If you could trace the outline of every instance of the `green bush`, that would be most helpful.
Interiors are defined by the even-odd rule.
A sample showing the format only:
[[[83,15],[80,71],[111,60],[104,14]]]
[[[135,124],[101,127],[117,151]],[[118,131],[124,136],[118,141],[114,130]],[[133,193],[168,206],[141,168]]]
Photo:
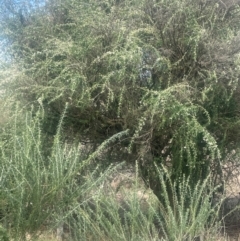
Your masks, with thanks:
[[[91,142],[95,148],[106,139],[121,131],[129,130],[129,137],[119,140],[114,152],[118,152],[118,156],[122,155],[125,147],[132,153],[127,159],[131,162],[137,158],[142,163],[143,175],[152,177],[152,188],[157,191],[156,176],[152,175],[153,160],[159,164],[167,164],[170,160],[173,180],[182,175],[192,175],[196,181],[207,176],[211,168],[220,176],[219,159],[224,157],[226,150],[233,148],[239,140],[239,87],[238,83],[239,75],[239,6],[237,1],[201,1],[179,0],[103,1],[64,1],[52,0],[39,7],[31,8],[27,5],[11,5],[11,1],[2,5],[3,18],[0,27],[9,59],[8,64],[3,65],[1,70],[2,84],[8,94],[21,101],[23,105],[42,105],[45,109],[45,132],[52,136],[56,134],[58,121],[67,101],[69,106],[65,121],[64,132],[65,138]]]
[[[190,187],[189,194],[195,201],[196,189],[211,174],[217,181],[212,185],[217,186],[219,181],[223,181],[221,163],[227,153],[238,146],[239,138],[239,78],[240,72],[239,19],[240,9],[238,1],[218,0],[180,0],[105,0],[101,1],[89,0],[52,0],[41,3],[9,0],[0,2],[0,37],[5,55],[0,64],[0,82],[11,113],[13,104],[19,102],[19,108],[14,117],[20,120],[8,122],[9,129],[2,129],[1,141],[2,189],[1,196],[3,203],[7,203],[6,216],[16,229],[15,234],[24,236],[27,230],[32,232],[51,215],[47,212],[55,199],[60,199],[65,207],[65,197],[73,195],[84,196],[81,190],[89,190],[91,185],[80,190],[72,177],[87,167],[88,163],[99,164],[99,169],[103,170],[111,163],[122,161],[133,163],[137,160],[141,174],[162,203],[168,196],[162,197],[162,188],[166,185],[169,199],[176,192],[181,196],[180,190],[186,182]],[[75,144],[79,142],[88,146],[92,153],[81,158]],[[168,169],[167,174],[159,181],[159,170],[162,166]],[[170,201],[170,206],[174,209],[175,203]],[[9,207],[13,210],[9,215],[7,211]],[[187,227],[187,220],[181,227]]]

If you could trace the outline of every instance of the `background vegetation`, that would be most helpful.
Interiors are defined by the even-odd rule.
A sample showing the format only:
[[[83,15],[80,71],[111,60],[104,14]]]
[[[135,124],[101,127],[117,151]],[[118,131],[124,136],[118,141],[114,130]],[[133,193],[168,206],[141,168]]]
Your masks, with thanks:
[[[152,240],[160,230],[166,240],[192,240],[200,232],[194,225],[202,220],[203,228],[212,217],[211,201],[213,193],[224,192],[222,165],[229,152],[238,149],[240,124],[239,117],[240,34],[239,29],[240,10],[239,1],[229,0],[182,0],[101,0],[73,0],[23,1],[3,0],[1,4],[0,37],[3,52],[0,68],[3,113],[1,135],[1,205],[4,228],[8,227],[15,238],[26,238],[26,232],[35,233],[43,225],[54,226],[66,219],[74,220],[83,218],[86,225],[76,229],[83,233],[73,235],[77,241],[85,232],[86,240],[91,227],[98,238],[101,230],[107,230],[110,241],[119,234],[119,240],[134,240],[140,237]],[[142,234],[138,225],[134,226],[135,219],[130,219],[132,223],[123,227],[121,218],[113,222],[120,230],[111,229],[100,195],[96,198],[94,206],[101,206],[95,217],[90,216],[91,211],[79,204],[111,173],[111,164],[117,164],[123,161],[137,166],[138,173],[158,198],[160,211],[153,211],[148,220],[144,215],[142,223],[149,222]],[[117,208],[113,206],[107,213],[114,213]],[[161,225],[157,229],[156,220],[160,220]],[[98,226],[91,225],[93,218]],[[133,230],[127,230],[126,226],[132,226]],[[118,208],[113,219],[118,216]],[[204,199],[197,199],[200,194]],[[138,205],[133,202],[132,208]]]

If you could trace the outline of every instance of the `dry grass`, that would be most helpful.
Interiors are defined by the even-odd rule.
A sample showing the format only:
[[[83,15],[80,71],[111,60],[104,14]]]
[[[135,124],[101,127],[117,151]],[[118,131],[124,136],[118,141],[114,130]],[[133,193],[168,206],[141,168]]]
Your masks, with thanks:
[[[232,206],[228,211],[232,210],[240,205],[240,161],[239,161],[237,156],[235,156],[236,152],[233,150],[229,155],[223,166],[222,166],[224,174],[224,177],[226,181],[225,184],[225,192],[227,203]],[[240,212],[238,208],[232,214],[227,217],[227,221],[231,221],[230,222],[226,227],[227,228],[223,231],[227,234],[226,235],[223,240],[232,241],[232,240],[236,241],[240,241],[240,215],[239,217]]]
[[[38,237],[38,238],[35,239],[35,241],[59,241],[56,236],[56,234],[52,231],[45,231],[41,233]],[[27,235],[27,240],[29,241],[33,240],[31,236],[32,235]]]

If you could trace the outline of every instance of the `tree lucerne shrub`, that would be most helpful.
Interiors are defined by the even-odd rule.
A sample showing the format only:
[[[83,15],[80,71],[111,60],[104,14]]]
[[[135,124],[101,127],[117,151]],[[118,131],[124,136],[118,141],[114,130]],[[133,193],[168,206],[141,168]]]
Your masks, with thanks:
[[[115,140],[109,148],[109,153],[117,153],[118,159],[124,158],[130,162],[138,160],[144,175],[160,199],[160,193],[155,164],[167,166],[174,181],[185,175],[190,176],[193,184],[204,178],[211,172],[221,175],[220,161],[224,158],[226,151],[236,147],[239,140],[239,84],[240,64],[239,25],[240,9],[238,1],[201,0],[140,0],[136,1],[112,0],[97,1],[93,0],[49,0],[43,4],[29,5],[8,1],[1,3],[4,14],[0,23],[1,34],[7,54],[6,63],[1,66],[1,83],[7,94],[20,101],[23,106],[34,105],[42,105],[45,111],[45,131],[50,137],[57,133],[57,122],[67,101],[69,106],[63,130],[66,139],[89,142],[95,149],[106,139],[119,132],[128,130],[129,136]]]

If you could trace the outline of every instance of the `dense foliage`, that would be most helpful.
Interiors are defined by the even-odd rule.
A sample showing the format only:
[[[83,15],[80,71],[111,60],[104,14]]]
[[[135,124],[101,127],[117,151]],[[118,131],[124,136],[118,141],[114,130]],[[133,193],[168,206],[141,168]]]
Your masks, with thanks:
[[[195,177],[194,181],[205,178],[210,170],[221,174],[219,163],[227,152],[239,144],[239,110],[239,87],[240,63],[239,26],[240,9],[238,1],[222,0],[182,0],[105,0],[101,1],[91,0],[50,0],[33,6],[9,1],[3,2],[1,8],[4,13],[1,18],[1,35],[6,52],[5,63],[1,67],[1,82],[7,93],[14,101],[19,100],[23,107],[40,106],[45,110],[43,129],[50,137],[56,134],[58,121],[67,102],[68,106],[64,127],[65,137],[68,141],[78,141],[90,144],[94,148],[111,136],[122,131],[127,131],[128,135],[109,144],[110,161],[139,161],[144,176],[148,178],[151,186],[157,194],[158,184],[156,180],[154,163],[169,166],[173,180],[185,174]]]

